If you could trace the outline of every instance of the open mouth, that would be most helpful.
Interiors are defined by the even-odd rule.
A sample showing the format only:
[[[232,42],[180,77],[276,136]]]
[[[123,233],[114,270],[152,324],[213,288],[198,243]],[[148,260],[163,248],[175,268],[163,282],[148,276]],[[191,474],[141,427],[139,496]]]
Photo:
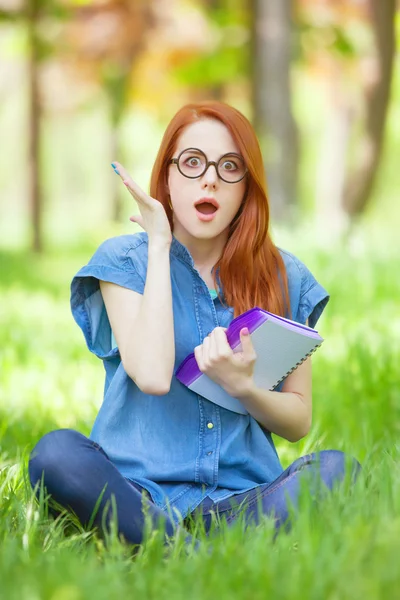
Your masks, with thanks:
[[[196,210],[203,214],[207,215],[215,213],[217,209],[214,205],[208,202],[203,202],[196,205]]]

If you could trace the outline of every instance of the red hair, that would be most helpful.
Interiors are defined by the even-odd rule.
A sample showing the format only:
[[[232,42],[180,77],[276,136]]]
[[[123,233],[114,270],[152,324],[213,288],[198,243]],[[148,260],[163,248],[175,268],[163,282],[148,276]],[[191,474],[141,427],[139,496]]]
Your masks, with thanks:
[[[214,269],[214,281],[216,285],[216,272],[219,266],[219,275],[224,295],[228,305],[233,307],[235,317],[256,305],[280,316],[290,316],[290,307],[286,269],[278,248],[273,243],[269,234],[269,218],[270,212],[266,188],[266,182],[261,151],[254,129],[246,117],[230,105],[217,101],[204,102],[187,104],[180,109],[172,119],[165,132],[152,170],[150,186],[150,195],[162,203],[173,230],[173,218],[167,190],[168,168],[180,135],[185,127],[200,120],[209,118],[220,121],[227,127],[240,150],[248,169],[246,191],[241,205],[229,228],[228,238],[222,254]]]

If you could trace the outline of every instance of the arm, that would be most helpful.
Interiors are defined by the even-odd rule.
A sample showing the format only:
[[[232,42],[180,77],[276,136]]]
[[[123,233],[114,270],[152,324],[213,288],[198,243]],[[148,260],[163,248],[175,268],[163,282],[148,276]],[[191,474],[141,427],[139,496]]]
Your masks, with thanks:
[[[143,296],[135,292],[112,283],[101,281],[100,286],[112,330],[118,346],[125,371],[144,393],[155,395],[165,395],[170,388],[175,358],[175,348],[170,270],[169,244],[149,242],[147,276]]]
[[[203,343],[195,348],[195,357],[200,370],[225,389],[228,394],[240,400],[250,414],[268,430],[294,442],[307,434],[311,426],[312,396],[311,357],[307,359],[294,371],[286,377],[281,392],[271,391],[256,387],[253,375],[255,362],[257,357],[247,328],[243,328],[240,333],[242,352],[234,353],[229,345],[223,328],[217,327],[204,339]]]
[[[243,404],[252,416],[268,430],[292,442],[296,442],[307,434],[311,426],[312,414],[312,380],[311,357],[309,357],[294,371],[286,378],[281,392],[270,391],[252,386],[238,398]]]

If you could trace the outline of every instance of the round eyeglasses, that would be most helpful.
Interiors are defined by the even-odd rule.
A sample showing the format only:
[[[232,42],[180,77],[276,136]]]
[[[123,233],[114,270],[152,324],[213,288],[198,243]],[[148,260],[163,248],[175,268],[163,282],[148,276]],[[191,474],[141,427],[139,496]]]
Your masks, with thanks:
[[[170,163],[176,164],[180,173],[185,177],[194,179],[202,176],[207,170],[210,165],[214,165],[220,179],[228,183],[236,183],[242,180],[245,176],[247,172],[247,168],[242,157],[235,153],[228,153],[223,155],[217,162],[208,160],[205,154],[202,150],[195,148],[189,148],[182,151],[177,158],[171,158]]]

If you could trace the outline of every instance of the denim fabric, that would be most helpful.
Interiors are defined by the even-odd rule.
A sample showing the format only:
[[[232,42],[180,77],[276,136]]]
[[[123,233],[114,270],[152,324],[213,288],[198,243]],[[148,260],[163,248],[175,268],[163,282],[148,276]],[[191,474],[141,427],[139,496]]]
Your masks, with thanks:
[[[146,496],[146,491],[138,485],[123,477],[109,459],[103,449],[95,442],[75,430],[63,429],[50,432],[40,439],[31,453],[29,464],[29,476],[32,487],[38,486],[37,491],[40,495],[40,486],[42,479],[47,494],[58,504],[73,511],[83,525],[87,526],[92,523],[103,532],[109,529],[110,520],[117,516],[118,530],[130,544],[142,544],[145,527],[145,513],[151,520],[151,528],[157,528],[163,524],[166,536],[171,537],[176,533],[176,524]],[[117,512],[114,516],[111,500],[113,494]],[[51,512],[56,515],[59,510],[50,502]],[[186,541],[191,542],[190,536],[185,532]]]
[[[147,233],[110,238],[102,244],[88,263],[75,276],[71,285],[71,307],[74,318],[82,330],[89,350],[102,359],[105,370],[104,400],[89,437],[101,446],[122,475],[147,490],[155,504],[165,511],[170,506],[176,521],[193,511],[206,496],[217,502],[275,480],[283,471],[270,434],[253,417],[232,412],[216,405],[191,391],[173,377],[169,393],[163,396],[145,395],[126,374],[114,341],[99,286],[99,280],[109,281],[143,294],[146,279],[148,248]],[[183,359],[217,326],[227,327],[233,318],[233,308],[224,306],[218,298],[213,299],[185,246],[173,237],[170,253],[175,343],[175,371]],[[315,326],[329,298],[328,294],[302,262],[289,252],[281,250],[288,276],[292,320]]]
[[[325,493],[330,490],[344,479],[346,472],[350,472],[353,482],[361,470],[361,465],[356,459],[348,457],[341,451],[333,450],[326,450],[303,456],[294,461],[276,480],[271,483],[259,486],[242,494],[237,495],[215,504],[210,498],[205,498],[192,514],[194,516],[201,513],[206,533],[210,531],[212,522],[223,517],[229,525],[243,515],[245,525],[252,523],[257,525],[263,516],[269,516],[275,518],[275,529],[279,530],[281,526],[290,524],[290,509],[297,511],[303,484],[306,488],[307,494],[315,501],[320,501]]]
[[[113,516],[111,496],[115,497],[119,533],[131,544],[142,544],[145,528],[145,514],[150,519],[151,528],[164,527],[165,541],[177,533],[175,521],[151,501],[142,487],[122,476],[99,445],[76,431],[65,429],[50,432],[41,439],[32,451],[29,463],[29,477],[33,487],[41,483],[42,477],[45,489],[58,504],[66,508],[72,509],[83,525],[94,524],[103,532],[108,530],[110,520]],[[307,491],[316,499],[343,479],[345,472],[345,456],[342,452],[329,450],[299,458],[272,483],[260,486],[246,492],[215,503],[209,497],[205,498],[192,514],[197,515],[204,521],[205,532],[209,533],[214,514],[231,524],[243,514],[246,527],[250,523],[258,524],[263,515],[274,516],[276,531],[283,525],[289,525],[289,503],[296,510],[302,481],[307,484]],[[355,477],[361,467],[353,458],[352,464],[348,463]],[[196,544],[186,530],[183,536],[187,544]],[[182,525],[190,526],[191,516]],[[53,502],[51,512],[58,514]]]

